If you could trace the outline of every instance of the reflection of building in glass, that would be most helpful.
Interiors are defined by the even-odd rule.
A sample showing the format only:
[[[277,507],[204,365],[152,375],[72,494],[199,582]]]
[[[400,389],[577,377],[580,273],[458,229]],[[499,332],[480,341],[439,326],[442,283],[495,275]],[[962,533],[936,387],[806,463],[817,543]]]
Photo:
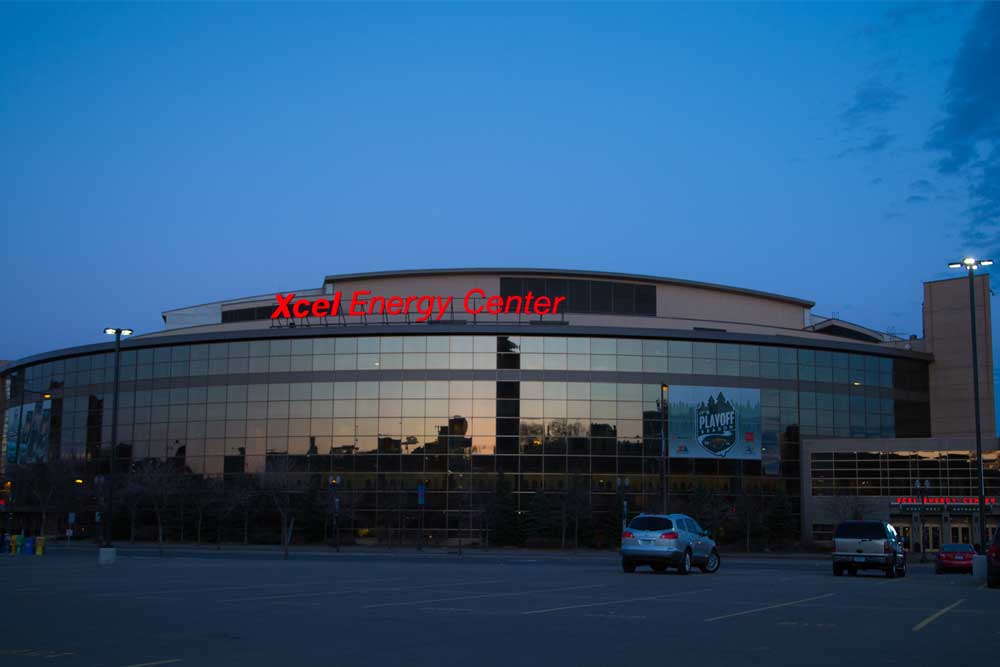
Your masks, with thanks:
[[[582,489],[596,530],[603,530],[624,495],[631,512],[653,509],[660,495],[660,384],[676,388],[711,388],[725,393],[735,410],[752,410],[738,391],[752,391],[753,426],[715,436],[735,439],[718,447],[721,456],[667,458],[670,498],[681,510],[700,486],[712,489],[728,504],[745,492],[763,500],[781,491],[791,499],[807,536],[812,532],[813,503],[828,483],[801,468],[829,446],[848,447],[858,466],[855,481],[833,475],[835,488],[894,493],[890,477],[861,477],[861,452],[871,452],[891,471],[895,447],[911,438],[936,438],[915,450],[939,453],[949,449],[941,438],[969,438],[972,412],[954,378],[968,371],[967,319],[951,319],[968,302],[963,280],[925,285],[925,338],[905,339],[811,313],[812,302],[756,291],[653,277],[570,272],[473,270],[412,272],[328,277],[319,288],[298,293],[303,298],[365,290],[384,296],[438,294],[460,298],[473,287],[487,294],[567,296],[566,309],[557,316],[469,315],[457,306],[433,324],[387,315],[375,318],[309,317],[295,323],[270,319],[275,299],[265,296],[166,311],[166,331],[132,337],[122,345],[118,457],[124,462],[160,461],[195,479],[259,480],[270,475],[296,477],[299,489],[321,489],[330,476],[342,478],[338,490],[354,531],[411,530],[417,519],[417,485],[426,486],[426,502],[419,511],[428,531],[478,531],[502,473],[515,510],[526,512],[536,491],[561,499]],[[110,446],[112,355],[107,344],[36,355],[3,368],[7,394],[3,465],[19,462],[21,455],[76,457],[96,472],[105,470]],[[672,447],[698,431],[696,407],[672,407],[668,429]],[[983,390],[984,432],[994,433],[991,384]],[[992,357],[983,354],[981,375],[992,377]],[[980,298],[982,322],[989,322],[989,300]],[[44,405],[33,400],[37,390],[54,394]],[[977,283],[986,295],[988,277]],[[746,450],[759,443],[759,456]]]

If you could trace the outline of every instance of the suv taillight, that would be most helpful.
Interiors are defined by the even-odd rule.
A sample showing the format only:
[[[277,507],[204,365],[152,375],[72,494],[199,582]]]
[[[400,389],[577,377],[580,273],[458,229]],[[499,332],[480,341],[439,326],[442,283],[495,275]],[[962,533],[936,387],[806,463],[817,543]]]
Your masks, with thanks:
[[[988,551],[989,557],[994,558],[1000,558],[1000,546],[996,545],[991,545]]]
[[[889,542],[885,541],[883,546],[883,550],[885,554],[889,554],[893,552],[892,548]]]
[[[678,533],[673,531],[669,532],[665,532],[660,535],[660,539],[678,539]]]
[[[624,531],[622,534],[622,539],[627,539],[634,538],[634,534],[630,531]]]

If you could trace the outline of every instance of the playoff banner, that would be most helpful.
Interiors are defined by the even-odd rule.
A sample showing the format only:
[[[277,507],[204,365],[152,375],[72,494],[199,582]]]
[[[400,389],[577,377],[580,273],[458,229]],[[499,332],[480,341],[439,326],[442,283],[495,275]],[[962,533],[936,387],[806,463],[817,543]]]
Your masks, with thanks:
[[[669,422],[669,456],[679,458],[720,458],[761,460],[761,428],[760,389],[687,386],[671,385],[668,390]]]

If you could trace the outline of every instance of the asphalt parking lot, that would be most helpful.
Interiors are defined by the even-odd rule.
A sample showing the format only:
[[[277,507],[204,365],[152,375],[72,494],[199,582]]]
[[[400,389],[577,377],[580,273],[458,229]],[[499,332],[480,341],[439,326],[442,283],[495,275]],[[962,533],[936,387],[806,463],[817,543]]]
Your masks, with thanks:
[[[627,576],[612,555],[544,556],[493,554],[340,553],[284,561],[261,557],[178,555],[161,559],[139,549],[110,567],[98,568],[93,552],[0,558],[3,616],[0,626],[0,664],[129,667],[161,665],[542,665],[695,664],[703,666],[766,662],[771,665],[920,664],[991,664],[1000,645],[1000,590],[987,589],[967,575],[934,575],[930,565],[912,565],[906,579],[886,579],[876,573],[833,578],[827,560],[725,558],[718,574],[655,574],[645,568]]]

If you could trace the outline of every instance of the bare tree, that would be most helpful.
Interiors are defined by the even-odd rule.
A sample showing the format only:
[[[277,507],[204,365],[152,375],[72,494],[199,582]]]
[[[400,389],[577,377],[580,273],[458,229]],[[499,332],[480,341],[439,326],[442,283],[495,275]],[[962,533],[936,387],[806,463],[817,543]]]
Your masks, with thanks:
[[[574,549],[579,549],[580,523],[581,516],[589,516],[591,510],[589,485],[586,477],[582,475],[574,475],[571,479],[570,488],[564,498],[565,512],[573,522],[573,541]],[[563,546],[565,549],[565,526],[564,524]]]
[[[267,456],[265,471],[260,477],[260,486],[263,492],[271,501],[280,516],[281,538],[284,559],[288,559],[288,549],[295,520],[295,497],[303,494],[303,490],[299,486],[295,468],[296,464],[293,458],[283,453],[274,453]]]
[[[139,479],[130,474],[120,478],[121,489],[120,496],[129,513],[130,527],[130,543],[134,543],[135,539],[135,533],[136,521],[145,497],[145,491]]]
[[[217,549],[221,549],[225,521],[234,511],[240,507],[242,501],[241,496],[238,492],[238,480],[230,480],[228,485],[226,478],[214,478],[209,480],[208,492],[213,499],[211,505],[216,522],[216,541]]]
[[[196,544],[200,545],[202,541],[202,530],[205,516],[212,508],[215,503],[221,500],[218,487],[222,485],[220,480],[216,478],[210,479],[192,479],[187,488],[194,496],[193,500],[196,514]]]
[[[47,462],[40,461],[24,467],[25,478],[28,483],[31,495],[36,501],[41,517],[40,535],[44,536],[49,511],[64,498],[69,496],[77,468],[76,460],[58,458]]]
[[[135,464],[133,470],[133,476],[141,487],[145,496],[150,502],[155,514],[157,522],[159,554],[163,556],[163,528],[165,515],[169,507],[170,501],[177,491],[177,474],[172,461],[161,461],[157,459],[146,459]]]
[[[235,479],[230,480],[226,487],[227,502],[232,502],[235,508],[241,509],[243,523],[243,545],[248,544],[248,533],[250,517],[254,512],[261,494],[257,478],[247,475],[241,475]]]

